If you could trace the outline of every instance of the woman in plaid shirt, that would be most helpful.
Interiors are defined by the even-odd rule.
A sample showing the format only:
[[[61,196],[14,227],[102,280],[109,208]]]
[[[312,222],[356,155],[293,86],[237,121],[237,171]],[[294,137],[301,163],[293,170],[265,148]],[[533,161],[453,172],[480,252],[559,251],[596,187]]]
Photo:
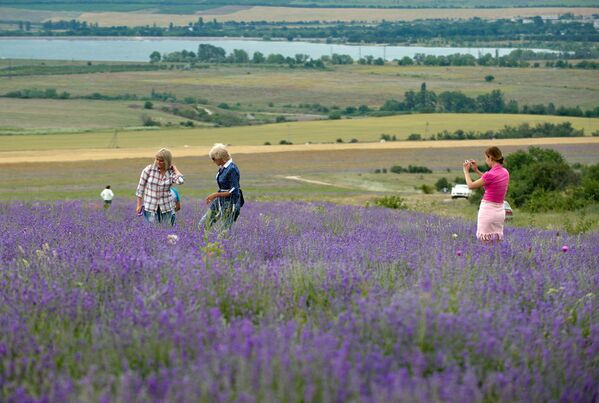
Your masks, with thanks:
[[[139,215],[143,211],[144,216],[147,221],[151,223],[171,223],[171,217],[174,213],[175,203],[171,195],[170,189],[173,184],[184,184],[184,178],[175,165],[172,165],[172,153],[167,149],[163,148],[156,153],[155,162],[145,167],[141,174],[139,183],[136,191],[137,201],[136,211]]]

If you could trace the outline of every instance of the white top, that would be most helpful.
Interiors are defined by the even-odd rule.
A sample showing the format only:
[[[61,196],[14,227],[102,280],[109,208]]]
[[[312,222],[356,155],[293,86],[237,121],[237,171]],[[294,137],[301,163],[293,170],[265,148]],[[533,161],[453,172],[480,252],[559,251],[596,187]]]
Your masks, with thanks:
[[[111,189],[105,189],[101,192],[100,196],[106,201],[110,201],[113,199],[114,195],[114,194]]]

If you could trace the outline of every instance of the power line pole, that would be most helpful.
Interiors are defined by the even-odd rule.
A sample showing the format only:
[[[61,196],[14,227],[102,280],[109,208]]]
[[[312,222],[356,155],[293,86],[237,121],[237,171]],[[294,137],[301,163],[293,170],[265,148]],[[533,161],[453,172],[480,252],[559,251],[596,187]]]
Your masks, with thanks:
[[[118,132],[119,131],[115,130],[113,135],[109,143],[109,148],[119,148],[118,143]]]

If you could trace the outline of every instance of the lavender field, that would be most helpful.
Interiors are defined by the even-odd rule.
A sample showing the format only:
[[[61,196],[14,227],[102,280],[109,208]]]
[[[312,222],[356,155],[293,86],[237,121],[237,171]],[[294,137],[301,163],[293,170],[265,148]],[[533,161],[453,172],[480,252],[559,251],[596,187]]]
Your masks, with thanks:
[[[386,209],[302,203],[247,203],[235,228],[225,237],[212,233],[205,239],[194,226],[201,213],[198,203],[187,202],[176,228],[150,228],[133,213],[133,203],[117,202],[107,211],[89,202],[3,203],[0,207],[0,402],[98,401],[247,402],[414,402],[596,402],[599,398],[599,233],[575,236],[531,229],[507,228],[505,243],[485,246],[474,240],[475,222]]]

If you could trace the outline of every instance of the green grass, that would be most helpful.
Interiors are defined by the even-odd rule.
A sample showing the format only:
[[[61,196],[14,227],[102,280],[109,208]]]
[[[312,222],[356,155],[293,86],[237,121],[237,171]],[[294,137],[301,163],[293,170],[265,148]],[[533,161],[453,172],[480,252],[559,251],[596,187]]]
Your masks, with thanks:
[[[43,133],[61,131],[85,131],[97,129],[132,127],[143,127],[141,116],[146,114],[163,123],[171,122],[176,125],[187,120],[155,109],[143,109],[144,101],[111,101],[77,100],[27,99],[0,98],[0,134],[15,133],[32,133],[39,132],[41,128]],[[34,143],[42,139],[37,140],[33,137],[28,140],[22,139],[29,143],[26,148],[35,149]],[[21,137],[13,137],[8,141],[15,145],[21,141]],[[49,144],[60,143],[59,138],[54,138]],[[65,142],[72,141],[75,137],[71,136]],[[156,108],[160,107],[160,103],[155,103]],[[8,144],[6,150],[11,148]],[[80,138],[85,141],[85,137]]]
[[[38,65],[31,64],[14,61],[7,65],[2,62],[0,73],[0,77],[11,78],[19,76],[46,75],[61,75],[107,73],[134,71],[154,71],[162,68],[158,65],[145,63],[101,63],[83,62],[55,63],[51,64],[42,62]]]
[[[599,93],[599,77],[596,72],[573,69],[467,67],[377,66],[352,65],[338,67],[325,71],[317,71],[276,67],[238,66],[212,66],[208,69],[184,71],[171,70],[148,72],[134,72],[18,77],[0,81],[0,93],[31,88],[54,88],[60,92],[66,91],[75,96],[85,96],[96,92],[107,95],[135,94],[139,96],[148,96],[152,90],[171,93],[181,100],[186,97],[204,98],[214,105],[223,102],[233,105],[240,103],[240,110],[279,112],[296,111],[299,104],[319,104],[329,107],[336,105],[340,107],[366,105],[373,107],[381,106],[387,99],[402,99],[405,91],[419,90],[422,82],[426,82],[428,89],[438,92],[460,90],[471,97],[499,89],[504,92],[506,99],[514,99],[522,105],[552,102],[556,105],[573,106],[579,105],[584,109],[591,109],[597,106]],[[487,75],[493,75],[496,79],[489,84],[483,79]]]

